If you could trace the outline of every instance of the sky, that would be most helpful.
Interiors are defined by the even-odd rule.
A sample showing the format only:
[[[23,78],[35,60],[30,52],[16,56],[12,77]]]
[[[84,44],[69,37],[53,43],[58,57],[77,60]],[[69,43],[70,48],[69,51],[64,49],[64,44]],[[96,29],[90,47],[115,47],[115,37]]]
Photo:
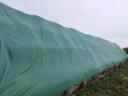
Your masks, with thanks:
[[[117,43],[121,48],[128,47],[128,0],[0,0],[0,2],[2,2],[14,8],[22,11],[29,14],[34,14],[42,17],[43,18],[56,22],[66,27],[69,27],[74,28],[85,34],[90,34],[94,36],[97,36],[104,39]]]

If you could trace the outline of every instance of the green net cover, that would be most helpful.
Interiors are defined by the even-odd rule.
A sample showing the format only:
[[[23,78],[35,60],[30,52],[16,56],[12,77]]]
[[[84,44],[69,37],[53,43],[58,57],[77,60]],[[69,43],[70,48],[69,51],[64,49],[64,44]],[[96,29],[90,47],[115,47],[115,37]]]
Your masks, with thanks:
[[[33,15],[29,15],[9,7],[1,3],[0,4],[0,96],[57,96],[61,92],[70,87],[80,82],[89,78],[93,75],[109,67],[111,67],[115,64],[119,64],[128,58],[124,51],[120,49],[117,45],[106,40],[101,39],[90,35],[83,34],[76,30],[69,28],[64,27],[56,23],[49,21],[37,16]]]

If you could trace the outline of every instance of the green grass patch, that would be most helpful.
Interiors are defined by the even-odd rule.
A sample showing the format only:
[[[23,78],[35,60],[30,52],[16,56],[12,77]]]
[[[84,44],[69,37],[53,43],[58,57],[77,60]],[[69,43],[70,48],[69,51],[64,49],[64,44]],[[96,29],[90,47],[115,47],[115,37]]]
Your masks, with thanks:
[[[80,90],[77,94],[79,95],[77,96],[128,96],[128,60],[123,64],[118,67],[119,68],[113,69],[114,70],[110,73],[106,73],[106,75],[101,79],[90,82],[84,90]]]

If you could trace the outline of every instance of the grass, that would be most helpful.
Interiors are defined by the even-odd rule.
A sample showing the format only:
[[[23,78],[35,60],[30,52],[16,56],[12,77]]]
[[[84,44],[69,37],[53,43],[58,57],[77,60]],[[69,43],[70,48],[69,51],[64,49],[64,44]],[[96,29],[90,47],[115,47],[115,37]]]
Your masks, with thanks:
[[[98,80],[92,81],[92,82],[88,84],[86,88],[83,89],[85,90],[81,90],[77,93],[78,95],[79,96],[128,96],[128,60],[123,64],[118,67],[119,68],[113,69],[114,70],[110,73],[106,73],[106,75],[102,78]]]

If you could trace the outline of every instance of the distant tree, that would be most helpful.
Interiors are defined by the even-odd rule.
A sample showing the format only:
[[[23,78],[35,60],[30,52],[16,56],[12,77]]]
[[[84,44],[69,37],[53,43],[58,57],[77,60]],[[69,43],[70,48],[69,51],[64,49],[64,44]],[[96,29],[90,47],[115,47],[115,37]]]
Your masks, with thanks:
[[[125,50],[124,51],[128,54],[128,47],[123,49]]]

